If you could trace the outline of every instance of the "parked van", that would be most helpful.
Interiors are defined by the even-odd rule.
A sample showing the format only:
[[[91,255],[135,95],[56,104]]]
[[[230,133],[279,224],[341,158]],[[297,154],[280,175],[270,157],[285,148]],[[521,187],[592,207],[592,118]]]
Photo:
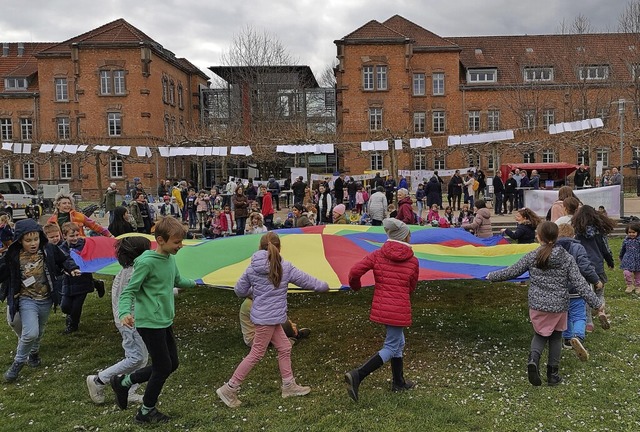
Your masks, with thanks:
[[[0,210],[9,214],[14,220],[19,219],[23,219],[27,217],[25,211],[27,206],[37,203],[38,196],[36,190],[26,181],[18,179],[0,179],[0,206]]]

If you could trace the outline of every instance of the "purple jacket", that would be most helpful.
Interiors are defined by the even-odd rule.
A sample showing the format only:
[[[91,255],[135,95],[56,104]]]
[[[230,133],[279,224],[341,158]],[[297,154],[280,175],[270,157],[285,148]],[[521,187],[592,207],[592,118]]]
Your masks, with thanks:
[[[295,268],[290,262],[282,260],[283,274],[279,287],[275,288],[268,278],[269,266],[267,250],[259,250],[253,254],[250,265],[237,282],[234,289],[236,294],[240,297],[253,296],[253,302],[250,318],[255,325],[274,325],[284,323],[287,319],[287,294],[288,284],[292,283],[302,288],[323,292],[329,289],[328,284],[313,277]]]

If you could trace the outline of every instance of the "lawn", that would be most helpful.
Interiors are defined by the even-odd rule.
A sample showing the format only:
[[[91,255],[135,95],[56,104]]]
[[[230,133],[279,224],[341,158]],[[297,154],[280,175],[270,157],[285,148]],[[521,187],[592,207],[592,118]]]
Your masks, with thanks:
[[[294,321],[312,329],[311,336],[293,347],[293,365],[298,383],[312,386],[312,392],[306,397],[282,399],[279,392],[280,380],[274,351],[270,351],[244,382],[240,395],[244,406],[233,411],[216,398],[215,389],[226,381],[247,351],[241,336],[237,313],[241,301],[229,290],[207,289],[188,290],[177,297],[175,329],[179,344],[181,366],[169,379],[160,398],[160,410],[173,417],[170,423],[157,430],[214,431],[432,431],[637,431],[640,427],[639,320],[640,296],[626,295],[620,270],[611,271],[606,290],[612,321],[611,331],[597,330],[586,339],[592,359],[582,364],[571,351],[564,351],[560,369],[565,381],[557,387],[531,387],[526,377],[526,362],[532,330],[528,320],[526,286],[510,283],[491,284],[481,281],[441,281],[420,283],[413,299],[413,326],[406,330],[405,377],[418,383],[415,389],[402,393],[391,393],[391,368],[386,364],[361,384],[359,404],[347,396],[343,379],[344,372],[362,363],[380,348],[385,329],[367,320],[373,289],[329,294],[297,294],[289,297],[290,314]],[[41,350],[44,365],[38,369],[24,368],[16,384],[1,383],[0,401],[0,430],[39,431],[127,431],[144,429],[133,422],[134,407],[122,412],[115,405],[112,391],[106,391],[107,403],[98,407],[89,400],[84,377],[121,359],[120,337],[112,323],[109,299],[91,295],[85,306],[80,332],[67,336],[62,335],[64,320],[60,311],[52,314]],[[10,364],[16,347],[16,337],[6,325],[0,326],[0,348],[3,372]],[[611,240],[616,255],[621,240]],[[547,364],[545,352],[541,366]]]

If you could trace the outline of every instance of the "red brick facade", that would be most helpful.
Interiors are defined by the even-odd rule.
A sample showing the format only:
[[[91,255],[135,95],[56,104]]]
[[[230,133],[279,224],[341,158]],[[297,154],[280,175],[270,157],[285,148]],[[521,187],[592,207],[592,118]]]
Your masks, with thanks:
[[[18,44],[8,44],[8,55],[0,58],[0,119],[10,119],[13,127],[13,137],[2,142],[33,143],[32,154],[17,155],[2,151],[5,165],[3,175],[28,179],[34,186],[43,183],[69,183],[71,190],[88,198],[97,198],[110,182],[116,182],[122,190],[125,183],[138,176],[149,190],[155,190],[158,181],[165,178],[183,178],[189,163],[180,159],[172,161],[159,157],[157,151],[152,150],[152,157],[138,157],[134,146],[153,147],[174,143],[200,127],[199,87],[207,85],[208,77],[185,59],[178,58],[124,20],[121,19],[59,44],[27,44],[29,51],[18,57]],[[74,155],[66,153],[42,153],[38,151],[42,144],[87,144],[88,150]],[[29,80],[29,87],[24,91],[4,88],[6,77],[23,76]],[[118,156],[115,151],[103,152],[93,151],[95,145],[132,146],[130,156]],[[33,136],[27,137],[21,135],[21,118],[29,118],[33,125]],[[21,65],[21,61],[31,66],[30,70]],[[29,166],[32,162],[36,168],[31,173]]]
[[[398,170],[451,169],[477,165],[486,170],[506,162],[555,161],[578,163],[583,159],[594,168],[597,160],[603,160],[605,168],[620,165],[618,98],[626,99],[624,165],[640,157],[637,128],[640,103],[637,86],[640,43],[640,35],[614,34],[442,38],[397,15],[384,22],[372,21],[336,42],[339,63],[335,70],[337,82],[337,125],[343,158],[341,165],[345,171],[355,174],[371,169],[371,152],[360,152],[360,141],[403,139],[403,150],[395,152]],[[447,136],[513,129],[515,137],[513,141],[448,147]],[[604,119],[605,128],[553,135],[548,134],[548,125],[597,117]],[[409,138],[430,137],[434,147],[413,150],[409,148]],[[382,109],[382,125],[370,126],[371,111]],[[379,89],[377,71],[380,66],[386,71],[386,88]],[[392,151],[382,152],[384,169],[392,169]],[[434,118],[444,115],[444,130],[434,127]],[[424,132],[414,124],[414,117],[424,117]],[[373,69],[372,83],[366,73]]]

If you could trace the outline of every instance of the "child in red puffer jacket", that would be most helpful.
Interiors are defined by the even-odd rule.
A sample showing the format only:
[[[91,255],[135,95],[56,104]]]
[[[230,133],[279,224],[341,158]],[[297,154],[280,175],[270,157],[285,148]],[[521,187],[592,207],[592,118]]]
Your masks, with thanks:
[[[388,238],[380,249],[369,254],[353,267],[349,274],[349,286],[356,291],[361,288],[361,277],[370,270],[374,271],[375,288],[369,320],[386,326],[386,338],[382,349],[361,366],[345,374],[349,396],[357,402],[359,385],[364,378],[390,360],[393,378],[392,391],[402,391],[410,389],[415,385],[403,377],[403,350],[405,343],[403,328],[412,325],[410,294],[416,289],[419,273],[419,264],[410,245],[410,230],[404,222],[394,218],[388,218],[381,221]]]

